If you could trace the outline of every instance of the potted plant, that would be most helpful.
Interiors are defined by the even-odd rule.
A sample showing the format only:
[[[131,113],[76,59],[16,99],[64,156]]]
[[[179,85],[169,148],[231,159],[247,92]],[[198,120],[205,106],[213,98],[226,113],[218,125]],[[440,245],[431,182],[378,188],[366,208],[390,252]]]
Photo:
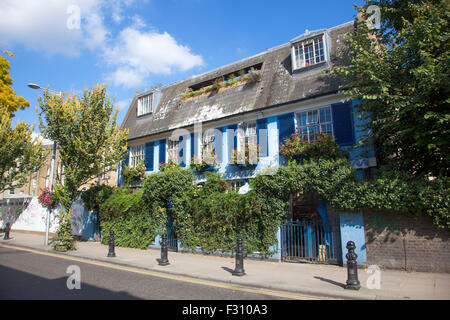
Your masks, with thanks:
[[[246,142],[245,147],[240,149],[241,150],[234,149],[233,152],[233,165],[239,168],[251,167],[255,167],[259,161],[259,145],[253,142]]]
[[[198,172],[211,171],[215,169],[219,164],[217,160],[217,156],[215,154],[213,150],[212,152],[208,153],[205,152],[201,158],[194,155],[191,159],[190,164],[191,168],[195,169]]]
[[[50,210],[56,209],[58,207],[59,203],[57,198],[53,192],[50,192],[48,188],[44,188],[42,193],[38,198],[39,203],[44,207]]]

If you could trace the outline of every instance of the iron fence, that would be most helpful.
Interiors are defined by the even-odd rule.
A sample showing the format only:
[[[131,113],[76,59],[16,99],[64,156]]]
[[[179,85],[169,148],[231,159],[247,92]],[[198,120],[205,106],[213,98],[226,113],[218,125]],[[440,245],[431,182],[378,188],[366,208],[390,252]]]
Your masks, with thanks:
[[[304,218],[306,219],[288,220],[284,221],[281,226],[281,239],[282,259],[286,261],[303,261],[319,263],[337,263],[335,245],[333,239],[333,234],[329,228],[325,228],[322,222]]]

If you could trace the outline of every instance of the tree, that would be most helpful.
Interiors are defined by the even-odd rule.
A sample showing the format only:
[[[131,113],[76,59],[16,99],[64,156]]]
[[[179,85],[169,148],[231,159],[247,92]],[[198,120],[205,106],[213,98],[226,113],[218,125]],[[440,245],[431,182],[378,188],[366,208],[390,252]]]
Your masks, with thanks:
[[[348,52],[339,56],[345,63],[332,69],[332,73],[347,80],[345,86],[341,87],[341,92],[353,99],[360,100],[358,107],[363,115],[370,117],[368,124],[373,134],[366,142],[372,142],[376,147],[378,164],[387,166],[393,170],[400,170],[416,176],[448,176],[450,172],[450,142],[448,138],[450,131],[449,95],[450,91],[449,72],[450,65],[448,61],[450,52],[449,35],[450,0],[445,0],[366,0],[366,5],[357,8],[360,15],[369,19],[368,7],[372,5],[379,6],[381,13],[381,29],[372,29],[362,19],[357,21],[357,32],[348,35]]]
[[[8,60],[0,55],[0,192],[10,189],[19,188],[26,183],[30,173],[37,171],[44,162],[47,154],[42,149],[42,143],[36,138],[32,138],[33,126],[28,125],[24,122],[19,122],[13,129],[11,120],[18,109],[24,109],[29,106],[29,102],[22,97],[16,95],[11,86],[14,83],[9,74],[10,65]],[[10,57],[14,57],[12,53],[6,51],[2,52]]]
[[[60,157],[64,170],[64,181],[57,180],[55,191],[65,212],[61,223],[63,234],[58,234],[62,251],[72,249],[72,238],[70,233],[71,207],[73,202],[81,193],[80,187],[102,172],[108,167],[113,168],[119,161],[124,159],[127,150],[126,145],[127,131],[121,131],[116,122],[118,109],[113,110],[113,104],[109,99],[106,93],[106,85],[98,85],[89,90],[84,90],[82,96],[70,95],[66,93],[60,94],[53,94],[47,89],[39,99],[39,115],[40,129],[43,136],[56,142],[60,149]]]

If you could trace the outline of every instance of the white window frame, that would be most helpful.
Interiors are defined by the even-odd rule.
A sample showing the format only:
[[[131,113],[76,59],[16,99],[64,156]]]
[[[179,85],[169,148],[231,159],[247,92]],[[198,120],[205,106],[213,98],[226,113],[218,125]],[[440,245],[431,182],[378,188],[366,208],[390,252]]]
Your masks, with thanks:
[[[167,157],[168,161],[172,160],[173,162],[178,163],[179,163],[179,140],[175,140],[167,139]]]
[[[244,147],[246,143],[251,142],[257,143],[257,137],[256,120],[254,121],[249,121],[238,124],[237,131],[237,145],[236,147],[237,151],[241,151],[243,147]]]
[[[292,55],[293,69],[296,70],[323,63],[328,60],[327,54],[326,39],[324,34],[316,36],[297,42],[293,44],[291,49],[292,51]],[[312,46],[313,56],[313,63],[306,65],[305,54],[305,47],[309,48],[310,44]],[[322,41],[323,59],[317,62],[316,63],[317,57],[321,58],[320,51],[320,47],[317,53],[316,46],[316,41]]]
[[[139,145],[137,146],[131,146],[130,149],[129,166],[132,167],[136,167],[142,159],[143,162],[145,159],[145,145]]]
[[[208,157],[205,157],[205,152],[206,152],[210,153],[216,151],[214,150],[215,144],[215,138],[214,131],[212,130],[205,130],[202,136],[200,151],[201,150],[202,159],[209,158],[209,154]]]
[[[151,93],[146,95],[138,97],[137,106],[137,115],[138,117],[143,115],[152,113],[153,111],[153,106],[154,98],[153,93]]]
[[[228,182],[230,185],[230,189],[234,191],[239,192],[239,189],[245,185],[245,179],[238,179],[234,180],[229,180]]]
[[[315,132],[313,132],[312,128],[319,126],[319,132],[325,132],[322,130],[322,126],[331,126],[331,133],[334,137],[334,124],[331,105],[326,105],[320,107],[299,111],[295,113],[295,128],[298,133],[303,137],[303,129],[306,129],[306,133],[307,141],[310,142],[314,137]],[[317,113],[317,121],[312,122],[308,122],[308,115],[313,113]],[[329,119],[322,119],[321,110],[329,110]],[[307,114],[307,121],[305,126],[301,122],[301,118],[303,114]]]

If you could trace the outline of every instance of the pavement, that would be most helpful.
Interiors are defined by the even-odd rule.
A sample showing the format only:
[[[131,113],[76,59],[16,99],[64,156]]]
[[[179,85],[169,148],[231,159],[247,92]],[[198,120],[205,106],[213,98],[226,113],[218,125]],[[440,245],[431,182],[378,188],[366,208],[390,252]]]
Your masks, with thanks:
[[[234,285],[242,287],[263,289],[296,294],[335,299],[382,300],[450,300],[450,274],[444,273],[409,272],[405,271],[384,269],[380,271],[381,281],[379,289],[373,288],[370,281],[373,276],[367,269],[358,269],[358,277],[361,284],[361,289],[356,291],[344,289],[347,278],[347,268],[333,265],[265,261],[252,259],[244,259],[245,276],[232,276],[236,260],[232,257],[223,257],[210,255],[168,251],[169,266],[160,266],[157,261],[162,257],[159,249],[150,248],[146,250],[129,248],[115,247],[116,257],[107,257],[109,247],[98,242],[76,241],[76,250],[70,251],[64,253],[55,251],[49,246],[44,246],[45,234],[34,234],[11,230],[9,240],[3,240],[3,234],[0,234],[0,246],[11,246],[31,249],[60,255],[119,265],[161,273]]]

